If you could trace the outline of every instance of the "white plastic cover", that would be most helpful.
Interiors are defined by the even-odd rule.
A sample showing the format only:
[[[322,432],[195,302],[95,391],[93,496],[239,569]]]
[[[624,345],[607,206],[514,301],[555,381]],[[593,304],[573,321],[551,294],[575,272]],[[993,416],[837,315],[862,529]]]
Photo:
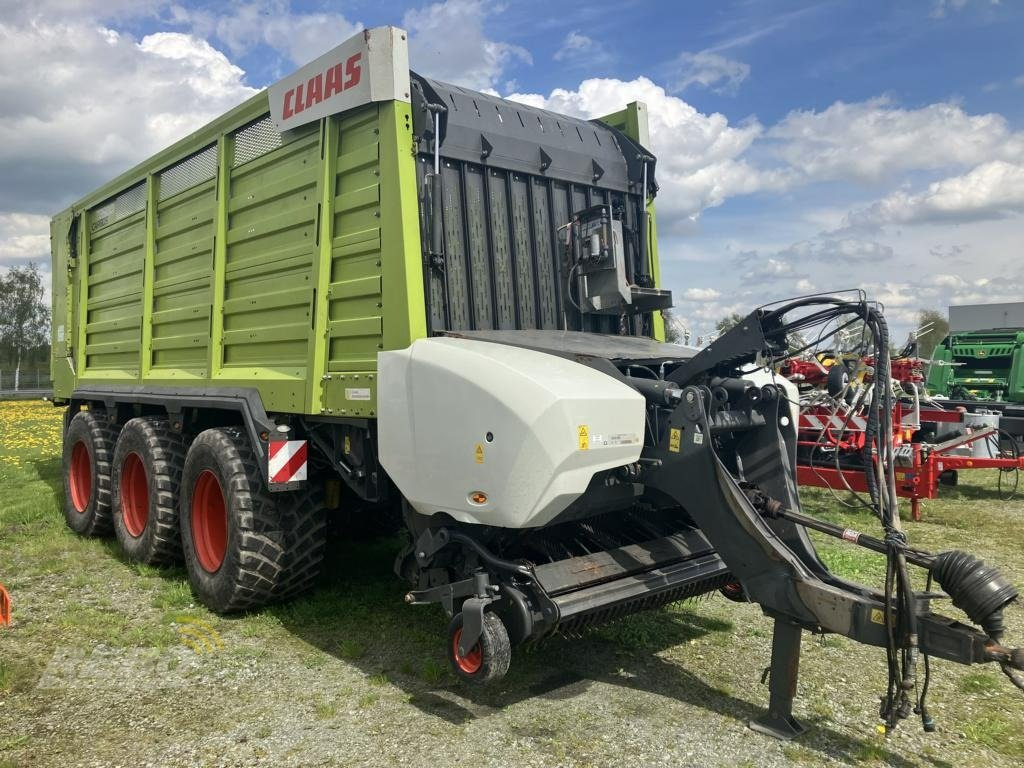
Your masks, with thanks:
[[[584,492],[595,473],[637,461],[642,449],[645,424],[645,398],[627,385],[594,369],[554,355],[490,342],[444,337],[417,340],[408,349],[378,354],[378,428],[380,461],[410,504],[421,514],[447,513],[459,521],[511,528],[544,526]]]

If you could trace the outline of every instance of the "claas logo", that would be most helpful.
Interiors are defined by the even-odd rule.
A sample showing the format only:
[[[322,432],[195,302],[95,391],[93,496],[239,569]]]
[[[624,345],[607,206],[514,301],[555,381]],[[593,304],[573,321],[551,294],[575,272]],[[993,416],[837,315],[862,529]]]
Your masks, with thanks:
[[[356,53],[348,58],[344,64],[338,63],[310,78],[305,84],[301,83],[285,92],[283,104],[282,119],[288,119],[321,102],[357,85],[361,79],[361,53]]]

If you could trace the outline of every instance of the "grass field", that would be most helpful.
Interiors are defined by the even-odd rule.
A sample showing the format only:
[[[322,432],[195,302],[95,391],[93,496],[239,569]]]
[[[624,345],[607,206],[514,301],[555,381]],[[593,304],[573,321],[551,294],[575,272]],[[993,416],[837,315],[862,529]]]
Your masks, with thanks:
[[[993,667],[967,668],[936,662],[930,701],[939,732],[923,735],[917,720],[908,720],[888,739],[876,731],[878,698],[884,689],[884,653],[835,637],[805,638],[797,712],[813,729],[795,743],[783,744],[755,735],[744,725],[767,702],[767,689],[757,683],[769,657],[770,624],[755,607],[711,598],[631,617],[574,641],[556,640],[514,653],[511,675],[493,689],[475,690],[458,685],[446,667],[441,640],[446,621],[438,610],[405,607],[403,585],[390,574],[396,540],[332,543],[324,585],[309,598],[239,618],[219,618],[195,604],[182,569],[159,570],[127,564],[111,541],[78,539],[65,529],[60,511],[60,411],[42,402],[0,402],[0,579],[12,593],[13,625],[0,629],[0,766],[143,765],[437,765],[455,760],[480,765],[756,765],[877,763],[904,766],[1016,766],[1024,762],[1024,698]],[[1017,585],[1024,585],[1024,501],[998,501],[993,473],[981,472],[924,506],[924,522],[908,525],[912,543],[931,550],[965,548],[998,565]],[[882,558],[833,540],[816,539],[828,564],[842,574],[877,586],[883,574]],[[873,530],[866,514],[840,506],[826,492],[805,492],[807,511],[865,531]],[[1010,608],[1008,638],[1024,644],[1024,609]]]

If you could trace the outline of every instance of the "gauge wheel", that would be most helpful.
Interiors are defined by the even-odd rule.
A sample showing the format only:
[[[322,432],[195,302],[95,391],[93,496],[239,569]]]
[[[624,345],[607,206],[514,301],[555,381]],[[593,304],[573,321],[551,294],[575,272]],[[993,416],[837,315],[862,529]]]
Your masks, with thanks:
[[[473,683],[486,683],[500,679],[508,672],[511,659],[511,646],[508,633],[500,618],[494,613],[485,611],[481,636],[477,642],[463,653],[459,649],[463,627],[463,615],[460,611],[453,617],[448,627],[448,639],[447,648],[449,661],[457,677]]]

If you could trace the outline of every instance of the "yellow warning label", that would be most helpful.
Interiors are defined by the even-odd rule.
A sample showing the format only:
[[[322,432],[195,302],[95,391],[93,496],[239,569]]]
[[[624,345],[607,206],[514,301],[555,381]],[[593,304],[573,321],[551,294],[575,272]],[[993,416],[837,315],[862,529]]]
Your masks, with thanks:
[[[870,613],[870,622],[878,624],[884,624],[884,612],[880,609],[872,609]]]
[[[351,439],[349,435],[344,436],[343,452],[346,454],[351,454]]]
[[[672,428],[670,431],[669,450],[672,452],[679,452],[680,449],[682,430],[678,428]]]
[[[589,450],[589,430],[587,425],[578,425],[578,446],[579,450]]]
[[[476,443],[474,453],[475,463],[480,464],[484,464],[484,446],[480,443]]]

